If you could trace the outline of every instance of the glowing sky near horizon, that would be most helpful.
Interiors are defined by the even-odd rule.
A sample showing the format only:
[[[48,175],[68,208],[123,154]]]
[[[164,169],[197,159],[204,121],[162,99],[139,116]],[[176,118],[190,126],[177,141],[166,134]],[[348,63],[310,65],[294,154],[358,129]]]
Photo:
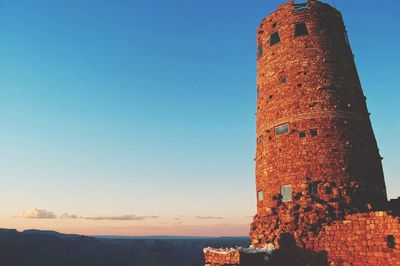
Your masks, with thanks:
[[[26,0],[22,1],[2,0],[0,4],[0,204],[0,227],[23,229],[33,228],[94,235],[246,235],[255,209],[254,155],[255,149],[255,91],[256,29],[260,21],[284,1],[266,1],[212,0],[198,1],[160,0],[108,1]],[[400,54],[398,50],[400,41],[399,0],[387,0],[384,5],[371,1],[354,1],[336,0],[336,5],[344,17],[381,154],[389,198],[400,196],[399,132],[400,128]]]

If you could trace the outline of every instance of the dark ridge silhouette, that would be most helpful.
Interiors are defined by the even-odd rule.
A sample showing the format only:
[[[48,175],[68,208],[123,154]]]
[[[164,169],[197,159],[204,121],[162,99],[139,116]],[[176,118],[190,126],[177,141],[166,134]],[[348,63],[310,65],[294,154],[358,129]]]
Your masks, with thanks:
[[[125,266],[191,266],[204,265],[203,253],[202,249],[207,246],[224,247],[236,245],[247,246],[250,244],[250,240],[245,237],[196,238],[163,237],[163,238],[152,237],[144,238],[100,238],[77,235],[63,234],[51,231],[28,230],[21,232],[11,229],[0,229],[0,265],[9,266]]]

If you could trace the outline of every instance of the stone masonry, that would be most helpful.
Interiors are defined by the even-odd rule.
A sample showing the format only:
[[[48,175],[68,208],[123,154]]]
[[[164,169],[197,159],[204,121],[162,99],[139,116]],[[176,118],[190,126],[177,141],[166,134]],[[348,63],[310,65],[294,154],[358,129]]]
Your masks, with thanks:
[[[262,21],[257,31],[257,96],[256,131],[257,135],[256,162],[256,184],[257,212],[251,225],[250,232],[253,247],[259,248],[271,245],[279,249],[282,245],[282,236],[291,235],[296,250],[309,251],[326,254],[326,263],[330,265],[400,265],[400,235],[399,200],[388,203],[380,155],[372,128],[366,104],[366,98],[363,93],[341,13],[329,5],[315,0],[302,4],[295,4],[293,0],[282,5]],[[205,261],[211,265],[240,265],[240,252],[226,256],[207,252]]]

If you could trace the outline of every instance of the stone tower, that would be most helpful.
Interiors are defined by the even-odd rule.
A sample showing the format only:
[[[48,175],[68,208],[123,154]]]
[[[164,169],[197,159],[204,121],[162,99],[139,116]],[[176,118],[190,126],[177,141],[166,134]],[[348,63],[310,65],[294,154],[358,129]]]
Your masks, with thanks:
[[[371,125],[364,95],[357,72],[352,52],[340,12],[329,5],[313,0],[303,4],[296,4],[292,1],[282,5],[262,21],[257,31],[257,99],[256,130],[257,134],[256,165],[257,214],[254,219],[251,235],[254,244],[263,244],[274,241],[283,232],[295,233],[296,240],[300,240],[311,230],[330,219],[336,219],[346,214],[373,209],[384,205],[387,201],[386,191],[380,155]],[[307,219],[297,212],[311,208],[310,212],[317,215]],[[260,237],[260,230],[265,231],[265,237]],[[270,224],[266,229],[263,221]]]
[[[400,198],[388,202],[379,152],[372,128],[365,100],[342,18],[340,12],[327,4],[314,0],[308,0],[307,4],[296,4],[292,1],[282,5],[261,22],[257,32],[257,102],[256,125],[257,129],[256,172],[257,213],[254,217],[250,229],[251,246],[247,248],[214,249],[204,248],[206,266],[237,265],[245,266],[288,265],[336,265],[375,266],[400,265]]]

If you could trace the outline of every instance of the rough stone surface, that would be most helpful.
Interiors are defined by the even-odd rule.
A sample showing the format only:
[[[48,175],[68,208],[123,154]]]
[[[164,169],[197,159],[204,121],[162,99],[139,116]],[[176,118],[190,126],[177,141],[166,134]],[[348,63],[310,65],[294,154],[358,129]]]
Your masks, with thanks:
[[[262,21],[257,31],[257,61],[256,164],[256,180],[257,212],[250,227],[250,237],[255,248],[273,244],[278,250],[273,261],[265,262],[258,265],[285,265],[279,263],[292,256],[298,259],[289,265],[400,265],[400,242],[399,199],[388,202],[380,155],[372,128],[366,104],[366,98],[363,93],[343,21],[340,12],[328,5],[315,0],[308,0],[307,4],[299,5],[291,1],[282,5]],[[206,260],[211,265],[226,265],[244,263],[207,253]],[[294,243],[290,250],[282,246],[282,239],[290,234]],[[318,263],[308,260],[318,254]],[[325,254],[325,263],[321,264],[321,255]]]

